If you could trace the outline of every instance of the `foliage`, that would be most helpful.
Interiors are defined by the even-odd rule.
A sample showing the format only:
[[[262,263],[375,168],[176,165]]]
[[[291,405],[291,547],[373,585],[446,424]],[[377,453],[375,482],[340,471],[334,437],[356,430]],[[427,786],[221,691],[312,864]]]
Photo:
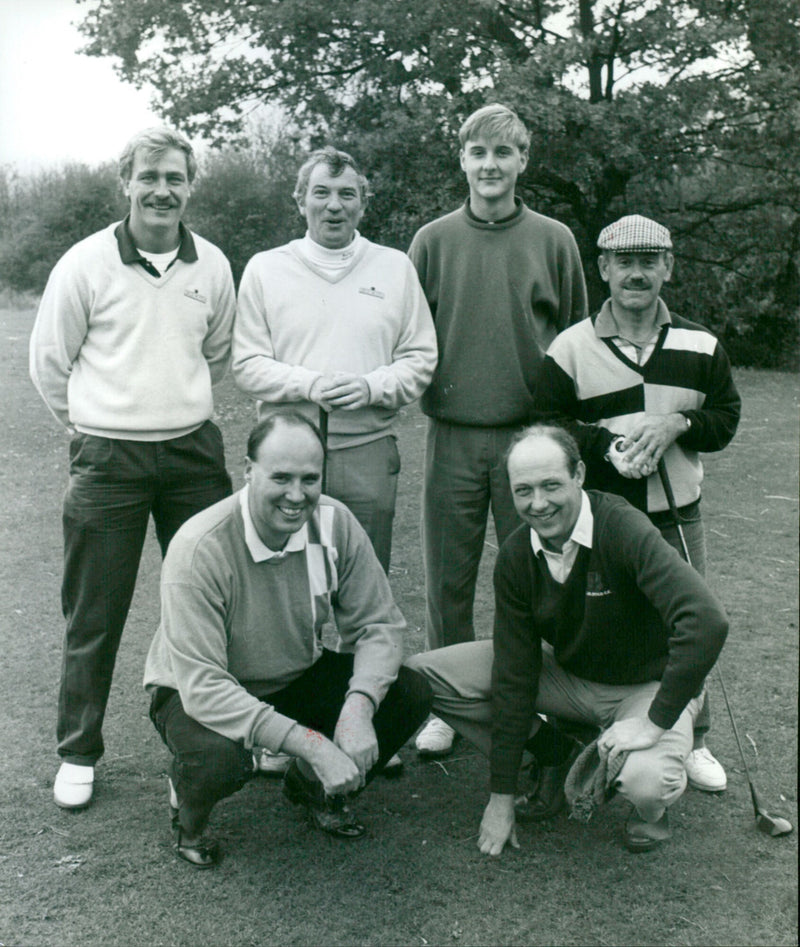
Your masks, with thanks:
[[[107,225],[124,214],[125,205],[114,164],[107,164],[93,169],[81,164],[67,164],[63,168],[44,171],[23,177],[7,168],[0,168],[0,282],[15,290],[41,290],[54,263],[77,240]]]
[[[280,245],[302,234],[304,226],[292,197],[297,160],[291,140],[263,139],[249,149],[228,149],[211,153],[201,164],[200,173],[193,189],[187,221],[196,231],[222,248],[230,261],[237,284],[246,263],[254,253]]]
[[[668,223],[675,237],[679,264],[670,300],[685,315],[721,329],[740,341],[760,332],[759,323],[769,317],[784,341],[773,355],[796,350],[800,224],[800,14],[794,0],[283,0],[186,0],[180,4],[161,0],[93,0],[82,25],[89,55],[115,56],[121,77],[154,86],[165,118],[218,144],[246,136],[246,116],[260,103],[283,109],[306,145],[328,140],[345,145],[362,160],[374,184],[375,198],[364,231],[388,243],[405,247],[418,224],[460,203],[464,193],[454,145],[458,124],[475,107],[497,99],[515,107],[533,132],[532,159],[519,187],[530,204],[567,222],[575,231],[585,260],[592,302],[598,304],[604,294],[593,263],[596,237],[603,225],[624,212],[646,212]]]

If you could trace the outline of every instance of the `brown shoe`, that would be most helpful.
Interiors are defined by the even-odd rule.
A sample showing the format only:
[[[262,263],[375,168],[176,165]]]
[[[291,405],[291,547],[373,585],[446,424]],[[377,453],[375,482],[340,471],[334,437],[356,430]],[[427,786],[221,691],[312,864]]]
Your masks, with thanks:
[[[320,782],[309,779],[302,774],[295,759],[293,760],[284,776],[283,787],[284,794],[291,802],[304,805],[316,828],[335,837],[345,839],[356,839],[364,835],[366,829],[355,817],[346,804],[344,796],[327,796]]]
[[[518,797],[515,802],[515,814],[518,821],[524,823],[543,821],[556,815],[567,806],[564,790],[565,781],[571,767],[580,750],[576,744],[571,750],[566,761],[556,766],[538,766],[538,779],[534,790]]]
[[[671,831],[669,827],[668,810],[665,810],[661,818],[656,822],[648,822],[642,819],[634,807],[626,822],[624,829],[624,844],[629,851],[636,853],[650,851],[656,848],[666,841],[671,838]]]

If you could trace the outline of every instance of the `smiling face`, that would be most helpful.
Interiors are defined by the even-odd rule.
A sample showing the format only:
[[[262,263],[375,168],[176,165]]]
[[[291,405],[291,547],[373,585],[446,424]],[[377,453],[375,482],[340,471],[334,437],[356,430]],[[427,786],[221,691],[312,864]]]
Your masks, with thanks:
[[[499,219],[512,213],[514,209],[514,190],[518,176],[527,165],[528,153],[520,148],[509,139],[479,137],[467,140],[460,154],[461,166],[466,175],[470,191],[470,207],[477,216],[487,220]]]
[[[178,227],[189,199],[190,189],[186,155],[179,149],[169,148],[160,153],[154,153],[140,147],[135,153],[129,180],[123,182],[124,193],[130,199],[130,230],[139,249],[155,252],[165,252],[178,246]]]
[[[658,298],[662,285],[670,279],[673,265],[673,255],[667,251],[649,252],[630,252],[610,251],[602,254],[598,260],[601,277],[608,283],[610,295],[615,309],[632,315],[640,319],[656,312]]]
[[[579,460],[574,475],[570,474],[566,456],[562,447],[548,436],[536,434],[525,438],[514,447],[508,458],[508,471],[514,505],[519,517],[536,532],[545,548],[560,552],[564,543],[570,536],[580,513],[585,469],[583,462]]]
[[[268,548],[278,550],[283,548],[291,535],[301,529],[313,513],[320,497],[323,460],[323,450],[318,438],[308,428],[279,421],[260,444],[255,459],[247,458],[245,468],[245,479],[249,485],[249,511],[258,535]]]
[[[313,167],[310,175],[305,195],[298,203],[300,212],[306,219],[311,240],[329,249],[342,249],[351,242],[364,211],[359,176],[352,167],[346,166],[340,174],[333,175],[324,160]]]

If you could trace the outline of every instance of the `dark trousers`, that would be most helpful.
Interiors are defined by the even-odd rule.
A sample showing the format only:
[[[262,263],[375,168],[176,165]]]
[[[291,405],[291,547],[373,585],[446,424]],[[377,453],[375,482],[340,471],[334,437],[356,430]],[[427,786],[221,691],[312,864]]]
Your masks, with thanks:
[[[64,557],[62,604],[66,624],[57,725],[58,753],[65,761],[92,766],[103,753],[102,725],[120,639],[131,601],[150,514],[154,519],[162,556],[175,532],[188,518],[231,493],[231,480],[225,468],[222,435],[210,420],[189,434],[162,442],[145,442],[113,439],[78,433],[70,443],[70,477],[63,509]]]
[[[192,836],[203,832],[215,803],[239,790],[254,776],[252,752],[243,746],[205,727],[186,714],[177,691],[159,687],[152,696],[150,717],[172,755],[171,778],[178,797],[180,824],[187,834]],[[332,739],[353,671],[354,654],[332,652],[326,649],[318,660],[291,684],[266,698],[280,713]],[[380,749],[378,761],[366,776],[367,784],[427,718],[432,702],[432,693],[425,677],[402,666],[372,720]]]

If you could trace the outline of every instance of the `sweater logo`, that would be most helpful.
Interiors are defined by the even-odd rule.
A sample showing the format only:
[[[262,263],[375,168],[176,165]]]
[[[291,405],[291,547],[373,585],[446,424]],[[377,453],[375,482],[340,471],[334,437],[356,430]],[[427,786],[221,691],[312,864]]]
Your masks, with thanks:
[[[593,572],[588,572],[586,583],[586,597],[598,597],[612,595],[612,590],[605,587],[602,577],[599,573]]]
[[[198,289],[192,290],[185,290],[184,295],[189,298],[200,303],[207,303],[207,298],[200,293]]]
[[[385,293],[373,286],[371,287],[359,287],[359,293],[381,299],[385,299]]]

